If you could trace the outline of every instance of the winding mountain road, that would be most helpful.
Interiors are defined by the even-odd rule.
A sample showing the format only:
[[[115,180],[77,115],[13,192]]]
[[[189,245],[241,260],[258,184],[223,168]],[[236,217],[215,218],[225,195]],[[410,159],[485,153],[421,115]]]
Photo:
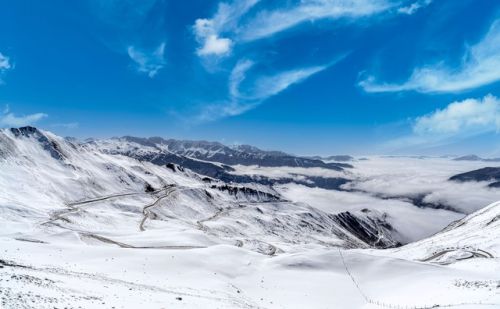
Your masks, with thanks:
[[[461,258],[455,258],[455,260],[463,260],[477,257],[478,258],[493,258],[492,254],[486,251],[480,249],[470,248],[448,248],[441,250],[434,253],[430,256],[424,259],[419,260],[422,262],[429,262],[442,256],[448,253],[460,250],[471,254],[470,256]],[[443,262],[440,264],[450,264],[453,262],[449,261],[451,262]]]
[[[149,218],[150,214],[150,210],[151,208],[156,206],[164,199],[170,196],[170,194],[177,190],[176,189],[175,185],[169,185],[168,187],[164,188],[165,192],[164,195],[163,195],[159,197],[152,203],[143,207],[142,214],[143,212],[143,217],[139,225],[139,230],[141,231],[145,231],[144,227],[145,221]]]
[[[131,245],[113,240],[102,236],[91,233],[80,233],[82,236],[98,240],[99,241],[110,244],[116,245],[122,248],[137,249],[170,249],[183,250],[192,249],[207,248],[204,246],[177,245],[165,246],[137,246]]]
[[[115,194],[98,197],[86,200],[64,203],[69,208],[56,213],[51,215],[51,218],[48,220],[40,223],[39,225],[45,225],[50,224],[58,220],[69,221],[66,217],[71,214],[77,213],[83,209],[77,206],[108,200],[121,197],[139,195],[153,195],[159,193],[168,189],[174,185],[169,185],[166,187],[150,192],[132,192]]]

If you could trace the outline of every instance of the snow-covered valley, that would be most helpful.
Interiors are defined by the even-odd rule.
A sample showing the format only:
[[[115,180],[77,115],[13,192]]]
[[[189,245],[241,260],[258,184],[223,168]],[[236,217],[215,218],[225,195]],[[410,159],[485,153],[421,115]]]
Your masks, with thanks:
[[[500,203],[500,189],[488,186],[488,181],[460,182],[448,180],[455,175],[497,164],[478,161],[458,161],[447,158],[368,157],[340,163],[297,157],[279,152],[267,152],[251,147],[228,147],[220,144],[153,139],[125,138],[79,142],[30,127],[0,130],[0,307],[11,308],[271,308],[426,308],[452,305],[458,308],[500,308]]]

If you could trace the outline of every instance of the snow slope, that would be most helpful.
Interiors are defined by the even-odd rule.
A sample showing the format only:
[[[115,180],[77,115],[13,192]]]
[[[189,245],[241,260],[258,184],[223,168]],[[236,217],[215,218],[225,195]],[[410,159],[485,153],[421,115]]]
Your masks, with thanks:
[[[393,246],[403,238],[405,215],[416,215],[404,208],[394,211],[400,204],[370,207],[374,199],[362,201],[355,208],[352,203],[343,209],[330,209],[326,202],[340,197],[327,194],[332,191],[306,187],[305,196],[315,189],[316,198],[298,199],[300,189],[282,185],[274,187],[256,183],[230,183],[200,175],[176,164],[156,164],[103,150],[100,142],[81,143],[61,138],[48,132],[28,127],[0,132],[0,308],[331,308],[355,308],[406,307],[462,304],[460,308],[498,307],[500,303],[500,265],[498,261],[498,203],[462,220],[429,239],[395,249],[377,250],[368,248]],[[436,249],[436,243],[449,247],[457,243],[473,253],[467,259],[448,258],[448,252],[434,259],[427,259]],[[301,167],[300,173],[322,173],[318,169],[308,170]],[[325,195],[321,207],[312,207]],[[481,255],[479,249],[486,251],[488,256]],[[139,148],[134,153],[150,150]]]
[[[500,256],[500,202],[496,202],[460,220],[454,222],[440,232],[428,238],[405,246],[394,250],[397,255],[402,257],[444,264],[475,258],[494,258]]]

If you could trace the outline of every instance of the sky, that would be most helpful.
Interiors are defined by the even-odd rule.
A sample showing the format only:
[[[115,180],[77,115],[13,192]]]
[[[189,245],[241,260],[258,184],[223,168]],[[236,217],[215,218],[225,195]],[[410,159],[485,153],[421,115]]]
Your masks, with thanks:
[[[496,0],[247,0],[230,1],[186,0],[150,0],[12,1],[0,0],[0,127],[36,126],[63,136],[104,138],[127,135],[218,141],[228,144],[250,144],[265,149],[277,149],[301,155],[362,154],[392,154],[461,155],[473,153],[489,157],[500,155],[500,2]]]

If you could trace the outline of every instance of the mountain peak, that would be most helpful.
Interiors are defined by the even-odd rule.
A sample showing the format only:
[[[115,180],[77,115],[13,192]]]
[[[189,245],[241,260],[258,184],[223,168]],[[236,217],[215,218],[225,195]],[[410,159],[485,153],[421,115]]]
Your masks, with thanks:
[[[23,136],[30,137],[36,135],[43,135],[43,133],[41,131],[34,127],[30,126],[23,126],[25,127],[14,128],[10,128],[10,130],[16,137]]]

